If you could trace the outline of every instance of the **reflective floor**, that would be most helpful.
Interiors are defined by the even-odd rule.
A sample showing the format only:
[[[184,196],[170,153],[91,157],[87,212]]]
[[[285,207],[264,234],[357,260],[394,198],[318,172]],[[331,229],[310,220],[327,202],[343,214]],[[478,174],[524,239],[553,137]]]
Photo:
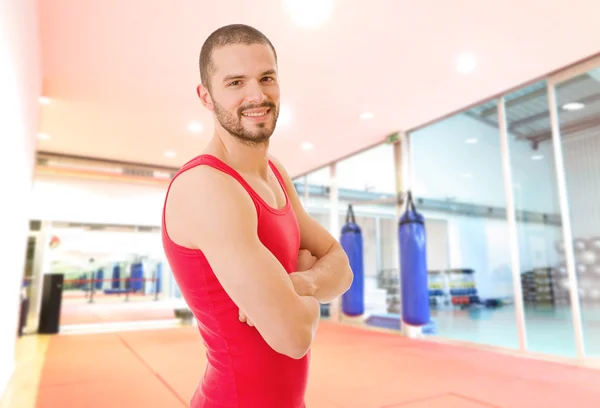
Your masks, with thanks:
[[[514,306],[504,306],[496,309],[490,309],[473,307],[463,310],[456,310],[432,311],[432,318],[436,324],[438,337],[508,348],[518,349],[518,336]],[[525,311],[525,316],[528,350],[535,352],[565,357],[577,357],[570,307],[539,308],[527,307]],[[600,309],[587,306],[582,310],[586,354],[593,357],[600,357]]]
[[[311,373],[306,400],[308,408],[359,408],[402,407],[417,408],[456,407],[465,408],[488,407],[564,407],[567,400],[577,407],[596,407],[600,396],[600,371],[512,356],[474,348],[407,339],[398,335],[323,321],[320,326],[312,353]],[[19,364],[18,373],[29,380],[15,393],[18,382],[11,383],[12,395],[38,394],[29,399],[36,405],[27,405],[22,399],[18,408],[169,407],[187,406],[205,366],[204,349],[195,326],[166,329],[79,335],[58,335],[47,338],[47,352],[38,347],[34,354],[45,354],[39,369],[39,387],[34,379],[33,366],[24,366],[30,371],[22,375],[24,365]]]

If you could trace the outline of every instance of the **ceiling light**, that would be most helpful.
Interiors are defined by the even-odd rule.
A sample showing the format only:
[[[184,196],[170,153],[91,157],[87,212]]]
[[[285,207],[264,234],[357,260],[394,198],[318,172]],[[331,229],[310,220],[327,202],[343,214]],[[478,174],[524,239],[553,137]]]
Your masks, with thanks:
[[[465,143],[470,144],[474,144],[478,143],[478,139],[476,138],[469,138],[465,140]]]
[[[174,158],[176,155],[176,153],[172,151],[165,151],[164,154],[165,157],[170,158]]]
[[[52,137],[46,133],[40,133],[37,135],[38,139],[43,140],[48,140]]]
[[[313,144],[309,142],[303,142],[301,146],[302,150],[308,151],[314,148]]]
[[[288,105],[284,104],[281,104],[279,109],[279,113],[277,121],[277,125],[280,126],[287,126],[291,124],[292,120],[292,116],[291,109]]]
[[[204,128],[203,127],[201,123],[197,122],[191,122],[188,126],[188,130],[193,133],[198,133],[202,132]]]
[[[371,112],[365,112],[360,115],[361,120],[362,119],[365,120],[369,120],[373,118],[374,118],[374,114]]]
[[[462,176],[464,178],[471,178],[472,176],[472,174],[470,173],[463,173]]]
[[[530,158],[533,160],[541,160],[545,157],[543,155],[539,154],[538,155],[534,155]]]
[[[50,98],[41,96],[38,99],[39,103],[42,104],[46,105],[50,104],[51,100]]]
[[[284,0],[284,6],[292,21],[297,25],[303,28],[312,29],[319,27],[329,18],[333,10],[334,4],[334,0]]]
[[[582,103],[578,102],[570,102],[572,103],[567,103],[562,107],[564,110],[573,111],[579,110],[584,108],[586,106]]]
[[[477,59],[474,54],[470,53],[462,53],[458,58],[456,64],[456,68],[459,73],[466,74],[473,72],[477,65]]]

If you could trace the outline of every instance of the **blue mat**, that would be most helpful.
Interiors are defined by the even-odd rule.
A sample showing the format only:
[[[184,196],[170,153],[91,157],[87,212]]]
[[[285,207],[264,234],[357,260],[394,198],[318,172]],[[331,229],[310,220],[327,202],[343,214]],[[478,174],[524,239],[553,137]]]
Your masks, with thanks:
[[[370,316],[366,319],[366,323],[370,325],[383,328],[396,330],[400,330],[401,326],[401,316],[398,314],[393,314],[375,314]],[[422,330],[424,334],[436,334],[436,326],[434,321],[430,320],[428,324],[424,326]]]

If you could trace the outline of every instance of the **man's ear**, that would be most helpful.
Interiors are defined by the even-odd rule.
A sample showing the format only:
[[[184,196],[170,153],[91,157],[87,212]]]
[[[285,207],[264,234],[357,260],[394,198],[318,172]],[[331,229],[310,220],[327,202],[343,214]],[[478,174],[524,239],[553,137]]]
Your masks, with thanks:
[[[207,87],[202,84],[201,84],[197,86],[197,93],[202,103],[209,111],[213,111],[214,109],[212,99],[209,92]]]

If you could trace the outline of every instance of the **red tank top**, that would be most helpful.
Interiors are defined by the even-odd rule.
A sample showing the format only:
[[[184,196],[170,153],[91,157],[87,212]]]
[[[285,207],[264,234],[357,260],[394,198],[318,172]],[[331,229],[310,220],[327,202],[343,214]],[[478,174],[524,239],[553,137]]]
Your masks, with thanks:
[[[195,317],[207,351],[207,365],[204,375],[191,402],[191,408],[303,408],[309,368],[309,354],[297,360],[276,352],[265,342],[256,329],[238,321],[238,308],[223,289],[202,251],[179,246],[169,238],[163,208],[162,235],[163,245],[170,267],[184,299]],[[207,165],[226,173],[238,181],[246,190],[254,202],[258,217],[258,235],[260,240],[276,257],[288,273],[295,272],[300,240],[299,228],[281,175],[273,163],[269,164],[284,192],[286,199],[285,208],[277,209],[269,206],[234,169],[214,156],[201,155],[184,165],[174,177],[196,166]],[[210,192],[206,192],[206,199],[210,199]]]

